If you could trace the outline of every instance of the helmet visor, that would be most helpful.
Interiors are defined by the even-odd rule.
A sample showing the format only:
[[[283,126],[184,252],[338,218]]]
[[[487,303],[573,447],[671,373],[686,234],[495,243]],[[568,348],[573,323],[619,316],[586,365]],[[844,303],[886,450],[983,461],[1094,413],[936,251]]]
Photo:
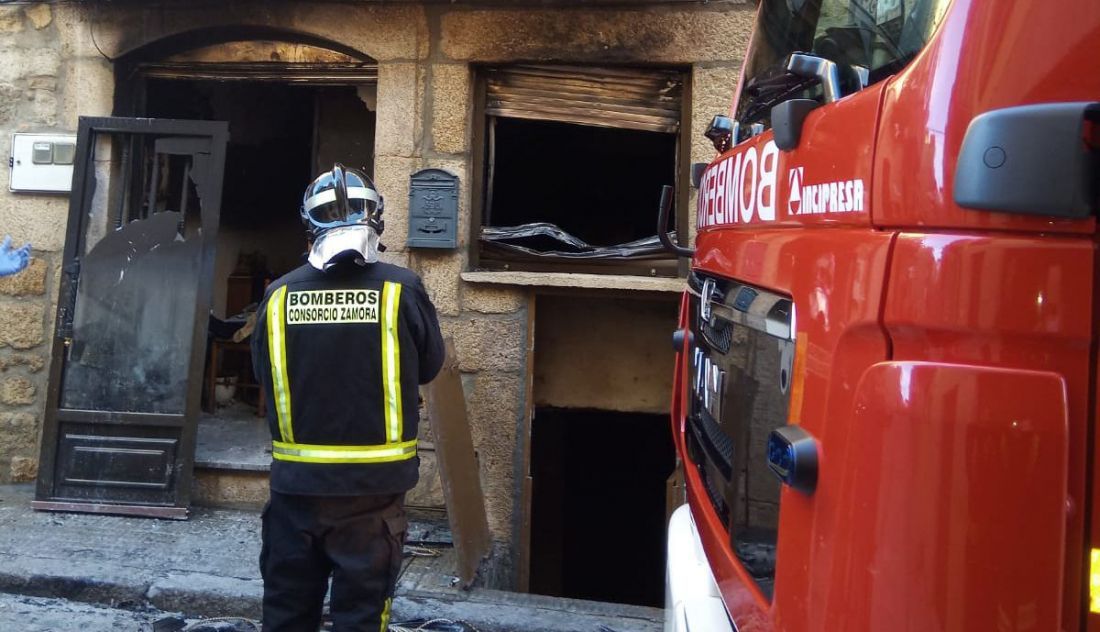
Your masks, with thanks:
[[[337,192],[333,189],[326,189],[306,199],[303,205],[306,214],[313,225],[320,228],[328,228],[340,226],[365,223],[378,207],[379,203],[379,195],[374,189],[363,187],[347,187],[347,205],[341,205],[337,199]]]

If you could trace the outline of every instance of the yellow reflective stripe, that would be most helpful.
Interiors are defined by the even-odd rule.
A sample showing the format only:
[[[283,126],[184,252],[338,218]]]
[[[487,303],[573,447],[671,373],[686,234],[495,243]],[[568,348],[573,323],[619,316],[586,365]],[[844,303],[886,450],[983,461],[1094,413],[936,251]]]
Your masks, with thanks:
[[[389,620],[391,615],[392,598],[386,598],[381,618],[380,632],[387,632]]]
[[[417,442],[415,439],[406,442],[391,444],[362,446],[344,445],[315,445],[273,441],[272,457],[278,460],[317,463],[359,463],[390,462],[410,459],[416,455]]]
[[[1091,549],[1090,572],[1090,612],[1095,613],[1100,613],[1100,549],[1095,548]]]
[[[286,358],[285,313],[286,286],[282,286],[274,291],[270,297],[267,308],[267,330],[269,355],[272,375],[273,393],[280,434],[285,441],[294,442],[291,412],[291,399]]]
[[[401,284],[385,281],[382,296],[383,310],[381,324],[384,412],[387,440],[390,444],[402,442],[403,428],[403,420],[400,377],[400,354],[398,310],[400,302]]]

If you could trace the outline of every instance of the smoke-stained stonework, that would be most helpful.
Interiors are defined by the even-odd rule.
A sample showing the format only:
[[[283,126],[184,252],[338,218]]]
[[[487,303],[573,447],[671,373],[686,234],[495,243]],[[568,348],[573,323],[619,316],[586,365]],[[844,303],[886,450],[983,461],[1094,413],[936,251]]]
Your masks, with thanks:
[[[234,3],[139,3],[40,4],[0,7],[0,53],[6,61],[0,77],[0,139],[15,131],[75,132],[78,115],[102,116],[132,112],[134,69],[142,62],[231,40],[295,40],[377,61],[377,86],[359,93],[377,117],[374,133],[374,176],[386,199],[386,258],[418,271],[439,310],[444,333],[455,338],[492,533],[504,554],[522,556],[524,485],[528,455],[534,337],[540,319],[533,302],[540,285],[469,282],[473,206],[470,185],[481,176],[472,124],[478,110],[473,71],[481,64],[540,63],[674,67],[686,69],[689,81],[685,95],[685,158],[695,161],[711,160],[714,151],[700,134],[712,114],[728,111],[752,21],[752,2],[623,6],[532,6],[484,7],[475,4],[242,2]],[[53,331],[68,204],[66,196],[14,194],[0,191],[0,231],[34,247],[32,266],[0,287],[0,481],[34,479],[47,390],[49,344]],[[409,175],[425,168],[444,169],[460,178],[458,248],[452,251],[419,251],[406,249]],[[590,289],[585,291],[631,293],[651,279],[622,278],[595,283],[615,290]],[[619,356],[625,365],[642,361],[641,350],[606,347],[587,350],[596,357]],[[647,294],[676,310],[675,284],[667,292]],[[672,366],[661,383],[650,377],[639,388],[668,390]],[[231,494],[237,483],[208,484],[214,495]],[[556,276],[544,283],[567,287],[575,282]],[[298,200],[288,200],[287,211],[293,213]]]

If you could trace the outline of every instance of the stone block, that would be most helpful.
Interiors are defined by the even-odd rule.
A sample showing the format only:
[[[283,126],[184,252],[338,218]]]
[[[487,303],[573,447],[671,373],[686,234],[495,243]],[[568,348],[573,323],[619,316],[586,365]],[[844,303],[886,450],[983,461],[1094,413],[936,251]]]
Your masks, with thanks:
[[[416,250],[414,258],[415,266],[439,315],[454,316],[460,314],[460,275],[464,265],[463,258],[460,252],[444,251]]]
[[[601,62],[691,63],[702,61],[724,61],[740,58],[746,48],[754,19],[753,4],[746,2],[724,4],[712,9],[649,6],[608,10],[582,8],[474,10],[449,12],[442,17],[441,46],[443,54],[452,59],[475,61],[508,61],[519,59],[590,63],[597,59]]]
[[[508,287],[470,283],[465,283],[462,292],[462,305],[463,309],[476,312],[490,314],[502,314],[513,313],[525,307],[528,300],[528,292],[526,288]]]
[[[80,116],[110,116],[113,110],[114,88],[114,73],[111,63],[97,56],[92,58],[78,58],[67,60],[63,69],[64,82],[60,90],[62,100],[59,124],[64,128],[75,130]]]
[[[53,40],[59,43],[62,56],[66,59],[77,57],[102,57],[101,53],[114,58],[123,52],[117,45],[123,34],[129,37],[144,37],[141,20],[141,12],[133,10],[111,12],[108,19],[103,20],[105,5],[90,6],[82,3],[52,3],[52,23],[57,34]],[[89,22],[95,22],[94,38]]]
[[[514,464],[517,430],[523,408],[525,380],[522,372],[481,371],[475,375],[472,392],[467,396],[467,408],[478,459],[490,528],[496,539],[507,541],[511,539],[514,486]]]
[[[195,469],[192,485],[192,500],[195,505],[257,510],[262,508],[269,498],[270,492],[267,472],[262,472]]]
[[[423,6],[374,3],[343,7],[332,3],[264,2],[221,3],[216,11],[188,3],[170,3],[152,10],[143,4],[119,3],[96,7],[96,43],[105,55],[113,58],[147,44],[172,35],[226,25],[289,29],[339,43],[380,61],[411,60],[426,56],[428,33]],[[64,42],[69,42],[83,54],[98,55],[87,36],[89,16],[87,6],[79,2],[75,5],[54,4],[55,19]]]
[[[470,108],[470,88],[471,80],[469,68],[464,64],[437,65],[431,68],[432,78],[431,84],[432,96],[432,144],[435,151],[441,153],[465,153],[468,148],[468,124]]]
[[[0,448],[0,453],[5,455],[26,454],[34,453],[37,449],[38,433],[37,417],[33,414],[21,412],[5,412],[0,414],[0,434],[4,438]]]
[[[21,272],[13,276],[0,278],[0,295],[17,296],[37,296],[45,293],[46,261],[40,258],[32,258],[28,267]]]
[[[420,459],[420,474],[417,486],[408,492],[405,502],[407,506],[430,508],[445,508],[446,504],[442,485],[439,473],[439,464],[434,450],[421,448],[418,452]]]
[[[391,249],[379,254],[379,260],[389,264],[409,268],[409,253],[405,251],[399,251],[395,249]]]
[[[507,449],[512,451],[516,428],[523,405],[525,382],[524,372],[481,371],[474,375],[473,387],[467,398],[467,407],[472,427],[477,428],[474,435],[479,435],[483,442],[489,439],[502,438],[509,445]],[[511,452],[504,453],[497,450],[490,450],[496,458],[511,457]]]
[[[34,402],[37,389],[35,385],[29,379],[19,376],[8,377],[0,381],[0,403],[8,405],[28,405]]]
[[[357,5],[350,11],[334,9],[333,5],[324,3],[300,3],[293,22],[296,27],[342,43],[361,51],[379,61],[419,59],[427,55],[428,28],[423,5]]]
[[[409,176],[421,168],[421,161],[416,158],[410,158],[377,156],[375,166],[375,183],[385,200],[385,212],[384,216],[386,225],[382,240],[393,253],[405,252],[408,230],[409,186]]]
[[[44,339],[43,325],[44,315],[44,309],[41,304],[25,301],[17,303],[0,302],[0,347],[8,346],[20,350],[33,348],[41,344]]]
[[[24,30],[23,12],[20,6],[0,6],[0,33],[16,33]]]
[[[46,362],[43,356],[35,354],[4,354],[0,356],[0,371],[6,371],[11,368],[20,366],[24,367],[31,373],[36,373],[42,370],[45,366]]]
[[[12,458],[10,465],[10,480],[13,482],[29,482],[36,480],[38,469],[38,462],[37,458],[18,456]]]
[[[0,430],[7,435],[12,432],[20,432],[28,429],[35,430],[37,419],[32,413],[18,412],[0,412]]]
[[[15,413],[0,413],[0,431],[3,437],[3,442],[0,446],[0,452],[9,455],[21,453],[26,454],[32,453],[37,449],[38,431],[37,419],[34,414],[17,412]]]
[[[56,94],[53,90],[38,89],[30,91],[31,97],[31,108],[27,119],[18,127],[29,129],[35,126],[55,127],[58,123],[59,102]]]
[[[68,213],[68,197],[53,197],[17,195],[4,191],[0,193],[0,223],[5,235],[11,235],[13,245],[20,246],[29,242],[34,250],[49,252],[62,250],[64,244]],[[8,170],[5,163],[4,171]]]
[[[713,144],[702,135],[715,114],[728,115],[739,77],[741,64],[738,62],[728,66],[705,68],[696,67],[692,69],[691,140],[691,162],[709,162],[717,155]]]
[[[59,51],[54,48],[8,48],[0,49],[0,58],[5,59],[7,63],[0,65],[0,82],[10,82],[23,78],[42,76],[58,76],[61,63]]]
[[[0,83],[0,126],[10,129],[16,127],[17,122],[16,120],[18,111],[23,99],[24,90],[10,83]]]
[[[58,77],[53,75],[47,75],[45,76],[39,76],[31,77],[25,80],[26,88],[31,91],[38,90],[56,91],[59,83]]]
[[[486,317],[484,318],[462,318],[441,323],[445,334],[453,335],[460,371],[468,371],[493,370],[498,371],[523,371],[526,365],[526,319],[521,317]]]
[[[421,127],[421,105],[418,90],[418,65],[414,63],[385,63],[379,65],[379,74],[377,94],[378,108],[376,123],[375,142],[376,164],[388,156],[411,157],[415,155],[417,134]]]
[[[41,3],[26,7],[24,10],[25,15],[30,21],[36,30],[40,30],[49,26],[52,21],[52,11],[49,4]]]

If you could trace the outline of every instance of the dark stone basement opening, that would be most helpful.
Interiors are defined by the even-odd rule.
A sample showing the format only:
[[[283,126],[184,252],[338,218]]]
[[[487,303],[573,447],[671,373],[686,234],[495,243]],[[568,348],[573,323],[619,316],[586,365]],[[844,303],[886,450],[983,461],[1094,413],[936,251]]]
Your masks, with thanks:
[[[538,408],[532,424],[531,456],[532,488],[530,591],[538,594],[659,607],[663,607],[666,543],[666,481],[674,467],[674,452],[667,415],[553,408]]]

